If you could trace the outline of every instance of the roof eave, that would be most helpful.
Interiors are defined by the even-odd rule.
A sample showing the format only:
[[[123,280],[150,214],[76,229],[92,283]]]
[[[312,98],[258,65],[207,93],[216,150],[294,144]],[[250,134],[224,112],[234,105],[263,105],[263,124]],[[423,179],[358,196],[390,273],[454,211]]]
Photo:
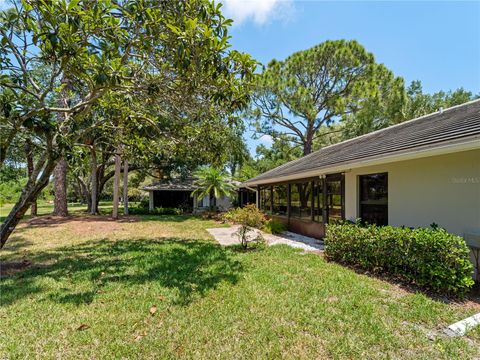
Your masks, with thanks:
[[[322,167],[294,174],[263,179],[247,181],[242,184],[248,186],[255,186],[306,178],[320,176],[332,173],[344,172],[351,169],[368,166],[377,165],[393,162],[409,160],[464,151],[472,150],[480,148],[480,136],[474,136],[472,137],[454,140],[412,149],[405,150],[388,154],[379,155],[352,161],[344,162],[334,165]]]
[[[148,191],[193,191],[196,189],[194,188],[177,189],[167,188],[146,188],[146,187],[141,190]]]

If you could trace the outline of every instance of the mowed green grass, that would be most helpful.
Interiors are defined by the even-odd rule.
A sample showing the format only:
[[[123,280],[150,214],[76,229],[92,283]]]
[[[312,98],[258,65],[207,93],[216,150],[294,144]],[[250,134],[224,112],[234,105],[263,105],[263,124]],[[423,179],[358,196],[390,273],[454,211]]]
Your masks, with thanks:
[[[53,210],[53,204],[49,202],[39,201],[37,207],[37,212],[39,216],[44,215],[50,215]],[[69,203],[68,206],[69,212],[72,214],[78,214],[85,213],[87,208],[85,204],[75,203]],[[0,206],[0,223],[3,222],[13,208],[14,204],[4,204]],[[100,212],[103,214],[110,214],[112,210],[112,202],[100,202],[98,207]],[[24,217],[27,219],[31,218],[29,209]],[[123,214],[123,206],[124,205],[120,204],[119,213]],[[131,206],[135,206],[136,203],[131,203]]]
[[[477,304],[448,304],[369,276],[358,274],[347,268],[326,261],[317,254],[309,254],[284,246],[244,252],[218,246],[205,229],[221,224],[186,216],[134,217],[115,222],[105,217],[74,217],[66,221],[41,218],[23,223],[0,252],[0,261],[29,259],[33,265],[0,279],[0,358],[17,359],[47,358],[98,359],[138,358],[145,359],[171,358],[206,359],[296,358],[377,359],[391,358],[414,359],[469,359],[480,355],[480,333],[477,329],[464,338],[448,338],[441,333],[445,326],[479,311]]]

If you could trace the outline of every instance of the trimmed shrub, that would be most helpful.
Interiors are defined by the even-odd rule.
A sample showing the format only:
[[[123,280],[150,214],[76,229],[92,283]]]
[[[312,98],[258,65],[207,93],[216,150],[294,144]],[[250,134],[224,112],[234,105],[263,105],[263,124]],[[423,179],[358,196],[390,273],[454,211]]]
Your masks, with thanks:
[[[258,228],[259,229],[263,227],[266,221],[265,215],[254,205],[249,204],[242,208],[236,208],[231,210],[224,214],[224,219],[228,221],[232,221],[240,225],[239,230],[235,233],[239,238],[240,244],[245,250],[250,242],[257,243],[264,243],[264,240],[260,234],[253,229]],[[252,235],[248,234],[252,233]]]
[[[140,207],[131,207],[133,208],[129,208],[129,214],[134,215],[182,215],[183,213],[182,209],[176,208],[165,208],[159,207],[154,209],[150,211],[148,208]]]
[[[272,234],[279,234],[287,230],[287,229],[286,225],[282,222],[278,220],[273,219],[269,219],[271,220],[266,221],[262,229],[264,231],[267,233]]]
[[[415,229],[386,226],[381,227],[373,225],[362,226],[358,224],[342,223],[327,225],[325,241],[325,254],[328,259],[352,265],[357,265],[364,269],[379,272],[386,272],[404,279],[417,285],[437,291],[461,295],[465,293],[474,283],[472,278],[473,266],[469,259],[469,250],[462,237],[450,234],[440,228],[419,228]]]

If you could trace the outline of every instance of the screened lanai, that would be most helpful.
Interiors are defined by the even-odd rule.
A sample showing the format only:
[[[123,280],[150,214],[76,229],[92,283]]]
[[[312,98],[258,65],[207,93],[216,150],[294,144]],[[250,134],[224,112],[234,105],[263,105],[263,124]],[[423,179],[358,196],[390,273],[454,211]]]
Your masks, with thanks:
[[[319,177],[262,185],[258,186],[258,195],[259,193],[258,205],[264,212],[285,223],[290,230],[303,234],[320,238],[324,236],[324,224],[337,220],[344,219],[344,175],[340,173]]]

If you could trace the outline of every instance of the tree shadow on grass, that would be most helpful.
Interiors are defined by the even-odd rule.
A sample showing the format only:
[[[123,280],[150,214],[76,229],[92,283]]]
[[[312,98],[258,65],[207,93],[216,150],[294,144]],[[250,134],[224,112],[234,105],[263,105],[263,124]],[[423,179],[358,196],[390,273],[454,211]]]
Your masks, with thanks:
[[[84,211],[76,210],[66,217],[59,217],[48,214],[33,217],[29,215],[24,216],[21,223],[25,225],[24,227],[18,227],[14,230],[16,234],[31,228],[38,228],[53,227],[74,222],[91,223],[95,223],[99,221],[117,223],[129,223],[155,221],[156,222],[172,222],[179,223],[194,219],[198,219],[198,216],[188,214],[182,215],[132,215],[126,216],[120,215],[119,219],[113,219],[110,214],[106,213],[102,215],[91,215]],[[0,216],[0,224],[5,220],[7,216]]]
[[[27,297],[41,293],[43,299],[47,297],[60,303],[69,303],[78,305],[91,303],[108,285],[114,284],[133,285],[150,283],[175,290],[178,295],[173,302],[179,305],[187,305],[197,296],[203,296],[208,290],[213,289],[222,282],[236,283],[242,270],[241,264],[232,258],[233,254],[229,251],[212,242],[169,238],[162,240],[138,239],[117,241],[103,240],[93,241],[76,246],[59,248],[52,251],[35,253],[35,257],[29,257],[33,265],[24,271],[7,278],[0,279],[0,305],[5,306]],[[49,278],[54,280],[63,287],[53,289],[45,285],[43,280]]]
[[[4,249],[9,251],[10,252],[19,252],[35,244],[34,243],[34,242],[21,236],[17,236],[17,233],[14,233],[6,244]],[[2,255],[2,252],[0,252],[0,255]]]

